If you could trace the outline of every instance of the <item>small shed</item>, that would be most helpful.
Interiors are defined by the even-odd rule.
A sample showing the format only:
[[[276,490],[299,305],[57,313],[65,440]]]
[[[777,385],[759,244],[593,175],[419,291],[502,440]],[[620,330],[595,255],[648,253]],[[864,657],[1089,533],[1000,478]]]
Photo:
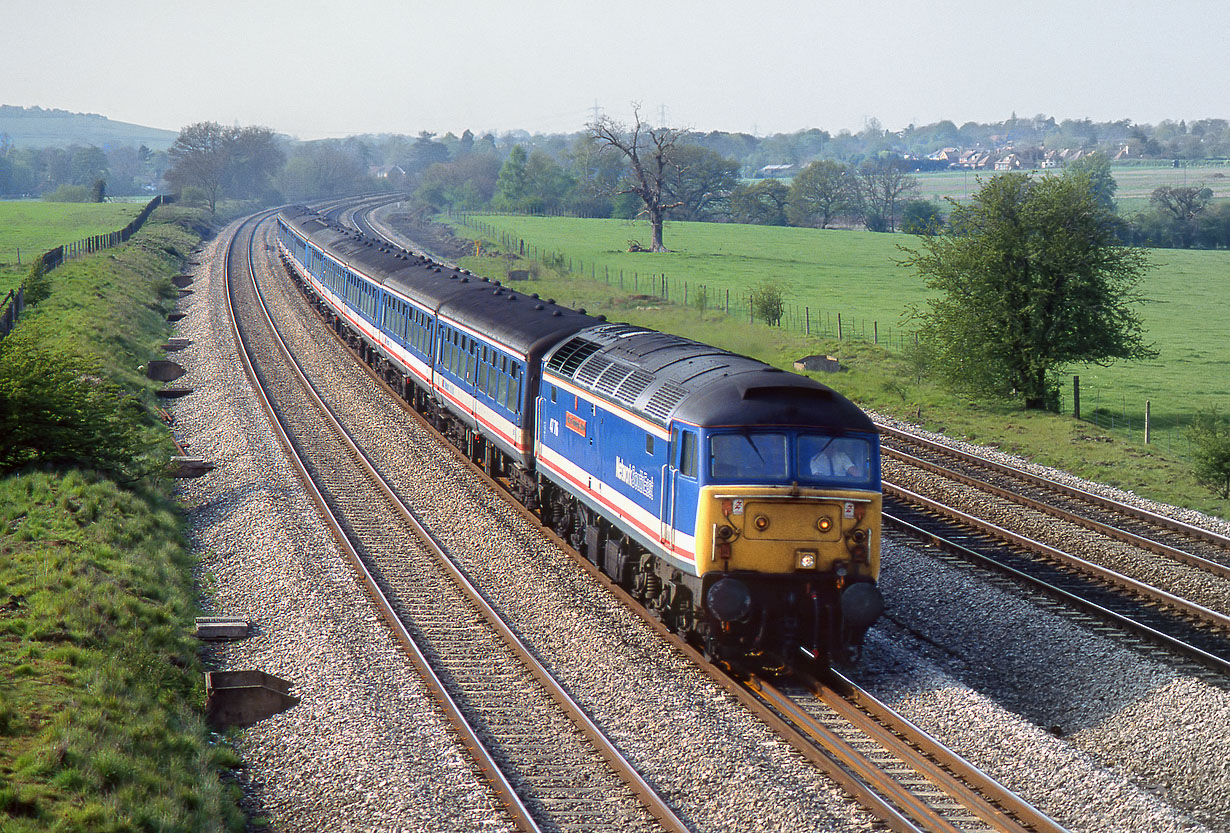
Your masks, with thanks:
[[[836,357],[818,354],[797,359],[793,364],[795,371],[805,371],[840,372],[845,370]]]

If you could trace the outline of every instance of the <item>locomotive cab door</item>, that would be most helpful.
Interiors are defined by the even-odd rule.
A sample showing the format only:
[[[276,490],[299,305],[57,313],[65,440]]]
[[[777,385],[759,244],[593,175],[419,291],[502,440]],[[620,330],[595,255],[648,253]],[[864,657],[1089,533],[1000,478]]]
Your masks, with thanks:
[[[672,432],[669,464],[664,477],[663,488],[664,494],[663,531],[662,542],[673,551],[680,548],[690,553],[694,552],[694,542],[697,505],[699,496],[698,463],[698,436],[695,431],[679,426],[673,426]]]

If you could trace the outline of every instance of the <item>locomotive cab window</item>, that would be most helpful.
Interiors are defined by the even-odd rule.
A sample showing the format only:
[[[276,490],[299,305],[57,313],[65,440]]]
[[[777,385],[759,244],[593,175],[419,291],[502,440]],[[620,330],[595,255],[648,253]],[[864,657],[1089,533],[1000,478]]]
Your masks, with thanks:
[[[872,454],[871,442],[861,437],[837,437],[815,434],[799,435],[797,464],[801,480],[835,481],[856,485],[868,485],[874,473],[871,466]]]
[[[788,438],[786,434],[744,432],[727,434],[714,434],[710,440],[710,473],[715,479],[724,480],[754,480],[785,481],[788,476],[789,456],[787,452]]]

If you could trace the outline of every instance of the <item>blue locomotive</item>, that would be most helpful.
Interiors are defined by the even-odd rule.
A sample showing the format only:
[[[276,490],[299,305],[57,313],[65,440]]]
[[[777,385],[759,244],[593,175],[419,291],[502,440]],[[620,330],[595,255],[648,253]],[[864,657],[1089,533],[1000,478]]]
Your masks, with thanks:
[[[813,380],[696,341],[586,315],[365,237],[302,207],[283,209],[278,218],[278,243],[289,270],[335,329],[409,402],[554,530],[673,629],[720,658],[764,654],[791,661],[801,652],[819,663],[852,660],[884,605],[878,589],[881,503],[878,434],[870,418],[840,394]]]

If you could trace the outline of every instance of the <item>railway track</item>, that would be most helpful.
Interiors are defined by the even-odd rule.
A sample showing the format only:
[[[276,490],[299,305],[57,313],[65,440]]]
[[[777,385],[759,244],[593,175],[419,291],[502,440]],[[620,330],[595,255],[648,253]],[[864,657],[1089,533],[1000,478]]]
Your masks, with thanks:
[[[881,427],[891,442],[884,455],[990,498],[967,497],[964,502],[979,507],[965,511],[885,479],[885,523],[975,563],[996,569],[1091,613],[1224,674],[1230,674],[1230,615],[1194,600],[1185,592],[1160,586],[1172,579],[1179,588],[1193,586],[1190,574],[1195,570],[1205,577],[1195,583],[1212,586],[1214,598],[1230,576],[1230,550],[1223,536],[887,427]],[[1080,550],[1089,544],[1078,536],[1061,536],[1061,546],[1047,543],[985,518],[995,501],[1007,504],[997,514],[1040,512],[1057,523],[1073,524],[1103,538],[1147,553],[1148,578],[1118,567],[1115,559],[1085,557]],[[1175,545],[1179,535],[1184,548]],[[1133,558],[1123,560],[1131,568]]]
[[[884,456],[971,486],[1078,525],[1107,537],[1200,569],[1222,578],[1230,578],[1230,537],[1027,471],[966,452],[880,423]]]
[[[236,234],[227,255],[228,302],[242,361],[279,437],[365,587],[508,812],[511,821],[521,830],[687,830],[685,825],[564,690],[453,563],[445,549],[382,478],[290,357],[259,291],[253,259],[257,221],[250,221]]]
[[[887,829],[899,831],[1047,831],[1055,833],[1064,829],[843,676],[834,674],[827,683],[799,677],[786,690],[755,674],[715,665],[645,612],[639,604],[548,528],[539,526],[543,534],[572,555],[575,561],[661,635],[789,742],[793,747],[882,820]],[[476,475],[501,490],[503,485],[493,480],[424,422],[440,443]],[[349,220],[370,236],[381,236],[359,209]],[[537,525],[540,520],[509,497],[510,504]],[[373,382],[384,385],[378,375],[364,366]]]

